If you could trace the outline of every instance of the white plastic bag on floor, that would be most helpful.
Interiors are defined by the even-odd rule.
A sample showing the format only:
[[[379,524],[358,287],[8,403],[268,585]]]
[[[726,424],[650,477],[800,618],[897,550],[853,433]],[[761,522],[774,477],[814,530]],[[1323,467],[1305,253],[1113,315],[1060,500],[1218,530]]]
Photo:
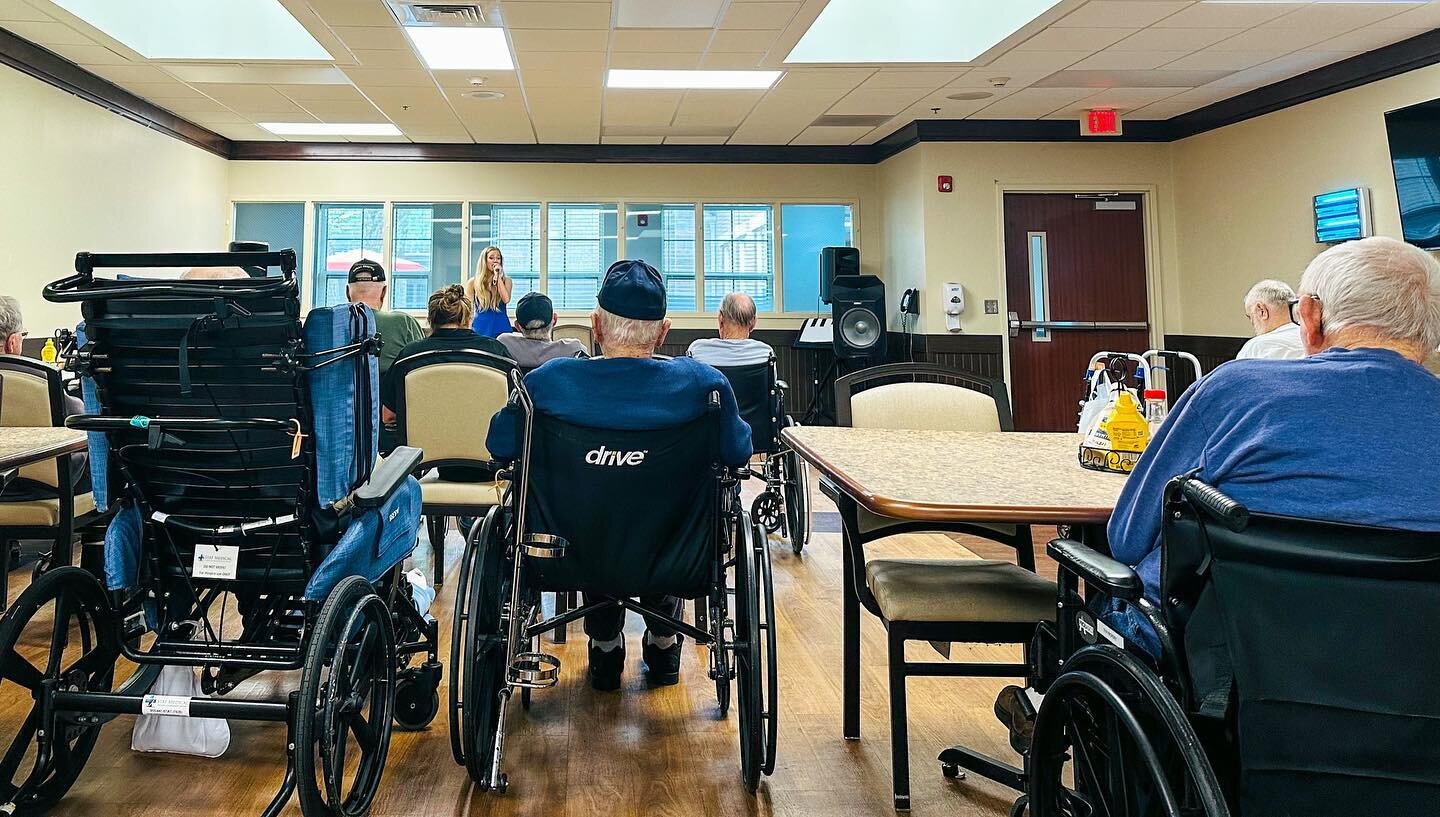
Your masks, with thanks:
[[[132,736],[132,750],[144,752],[165,752],[218,758],[227,750],[230,740],[229,724],[223,719],[187,717],[190,698],[206,699],[199,677],[193,667],[164,666],[151,689],[144,697],[141,714],[135,721]]]
[[[418,612],[427,622],[434,619],[428,612],[437,594],[436,589],[430,585],[424,573],[418,569],[412,569],[405,574],[411,589],[411,595]]]

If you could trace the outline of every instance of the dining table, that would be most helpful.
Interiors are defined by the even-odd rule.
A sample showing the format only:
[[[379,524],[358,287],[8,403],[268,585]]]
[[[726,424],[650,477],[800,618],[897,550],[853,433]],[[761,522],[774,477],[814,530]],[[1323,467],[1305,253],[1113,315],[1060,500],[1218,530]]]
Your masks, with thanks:
[[[0,426],[0,471],[6,471],[85,450],[87,443],[87,433],[62,427],[42,426]]]

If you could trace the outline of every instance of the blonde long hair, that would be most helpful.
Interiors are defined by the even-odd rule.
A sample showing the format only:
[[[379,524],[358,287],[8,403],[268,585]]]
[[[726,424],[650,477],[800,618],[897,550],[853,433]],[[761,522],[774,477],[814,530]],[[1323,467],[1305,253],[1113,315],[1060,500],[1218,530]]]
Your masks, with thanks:
[[[490,245],[483,250],[478,259],[475,274],[472,278],[466,281],[465,288],[466,295],[478,304],[478,310],[483,311],[498,308],[500,303],[498,290],[493,285],[495,276],[488,263],[488,258],[492,251],[500,257],[502,268],[504,262],[503,253],[498,246]]]

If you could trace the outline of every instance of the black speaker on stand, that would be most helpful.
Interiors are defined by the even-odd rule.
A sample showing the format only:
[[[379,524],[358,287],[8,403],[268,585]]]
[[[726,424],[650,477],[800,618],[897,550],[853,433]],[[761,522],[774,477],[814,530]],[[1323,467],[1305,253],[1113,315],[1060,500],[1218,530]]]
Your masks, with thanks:
[[[837,358],[859,363],[861,368],[883,362],[886,354],[887,334],[884,283],[877,277],[870,274],[836,277],[831,288],[834,351]]]

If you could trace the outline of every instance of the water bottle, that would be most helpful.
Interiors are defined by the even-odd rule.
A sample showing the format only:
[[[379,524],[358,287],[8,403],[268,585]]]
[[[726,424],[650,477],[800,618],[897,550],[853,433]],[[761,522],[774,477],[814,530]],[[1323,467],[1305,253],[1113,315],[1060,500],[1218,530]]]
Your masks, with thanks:
[[[1168,413],[1167,395],[1164,389],[1145,389],[1144,394],[1146,420],[1152,438],[1163,423]]]

